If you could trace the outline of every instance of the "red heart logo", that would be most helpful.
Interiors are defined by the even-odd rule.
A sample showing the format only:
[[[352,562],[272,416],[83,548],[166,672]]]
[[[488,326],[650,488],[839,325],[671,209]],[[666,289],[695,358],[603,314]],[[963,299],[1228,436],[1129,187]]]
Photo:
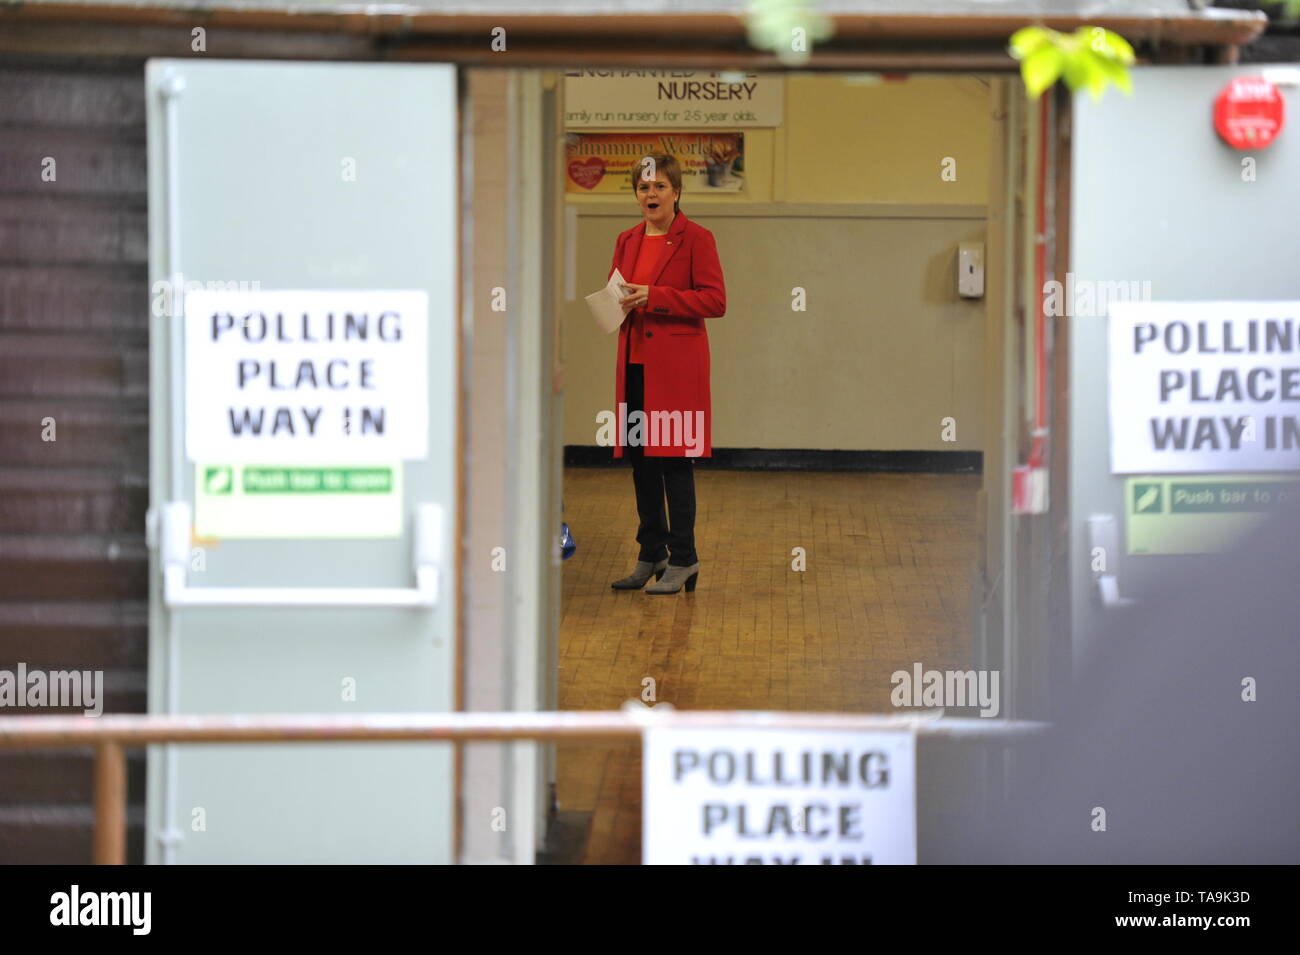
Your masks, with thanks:
[[[568,166],[568,174],[573,181],[583,188],[588,189],[594,189],[604,177],[605,167],[603,159],[599,157],[591,157],[584,161],[572,160]]]

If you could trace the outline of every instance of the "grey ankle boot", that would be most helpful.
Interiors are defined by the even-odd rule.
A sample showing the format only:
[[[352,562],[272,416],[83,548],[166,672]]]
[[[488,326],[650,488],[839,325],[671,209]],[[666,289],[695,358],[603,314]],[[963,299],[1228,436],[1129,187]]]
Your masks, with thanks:
[[[700,565],[698,561],[694,564],[686,567],[670,565],[662,578],[655,584],[645,589],[647,594],[676,594],[684,585],[688,593],[695,591]]]
[[[632,574],[611,584],[612,588],[622,590],[642,589],[653,575],[656,579],[662,578],[668,565],[667,558],[655,563],[638,560]]]

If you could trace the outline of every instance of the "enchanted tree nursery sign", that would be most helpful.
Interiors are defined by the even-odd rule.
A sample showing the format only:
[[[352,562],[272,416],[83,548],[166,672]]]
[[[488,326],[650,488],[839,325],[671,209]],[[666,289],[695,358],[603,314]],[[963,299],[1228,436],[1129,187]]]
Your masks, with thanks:
[[[785,80],[783,74],[729,73],[709,71],[637,69],[580,69],[565,74],[565,126],[571,128],[646,128],[719,127],[774,127],[782,124]]]

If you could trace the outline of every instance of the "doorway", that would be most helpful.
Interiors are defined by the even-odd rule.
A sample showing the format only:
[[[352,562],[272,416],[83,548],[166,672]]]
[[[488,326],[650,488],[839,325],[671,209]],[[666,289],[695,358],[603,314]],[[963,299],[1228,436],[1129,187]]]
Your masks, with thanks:
[[[785,105],[779,126],[743,129],[743,189],[732,194],[682,194],[681,209],[715,235],[727,283],[727,315],[707,322],[712,364],[713,458],[695,465],[700,585],[694,594],[657,597],[609,589],[636,561],[636,515],[628,466],[597,444],[598,414],[614,403],[615,337],[598,334],[582,300],[605,279],[614,238],[641,218],[628,184],[619,191],[585,193],[558,170],[565,208],[549,234],[566,258],[555,270],[563,367],[564,516],[578,547],[563,567],[557,650],[559,710],[669,705],[680,709],[899,712],[899,672],[968,670],[997,664],[980,614],[988,602],[987,520],[983,463],[1001,419],[1002,383],[987,379],[991,353],[1008,344],[1000,333],[990,338],[1008,293],[1001,229],[990,227],[990,211],[1006,202],[1005,79],[975,75],[876,75],[779,73]],[[640,753],[630,746],[560,749],[556,777],[559,829],[567,835],[567,861],[631,863],[640,858]],[[957,288],[962,248],[984,255],[984,288],[971,298]],[[618,140],[614,131],[565,126],[562,96],[555,109],[567,144]],[[630,140],[662,132],[627,130]]]

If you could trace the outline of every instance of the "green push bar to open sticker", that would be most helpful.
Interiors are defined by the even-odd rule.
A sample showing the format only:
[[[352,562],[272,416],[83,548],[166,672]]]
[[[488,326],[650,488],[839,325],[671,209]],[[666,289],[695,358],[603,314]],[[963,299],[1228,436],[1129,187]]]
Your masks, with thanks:
[[[1254,530],[1294,494],[1300,493],[1300,483],[1281,479],[1276,475],[1208,475],[1204,477],[1182,477],[1147,476],[1127,478],[1125,489],[1128,553],[1134,555],[1218,553],[1228,549]]]
[[[219,539],[394,538],[402,536],[401,462],[366,466],[295,466],[198,464],[195,473],[195,532],[199,537]]]
[[[245,467],[242,476],[242,487],[245,494],[334,493],[350,494],[389,493],[393,490],[393,467],[362,468],[287,468]]]

